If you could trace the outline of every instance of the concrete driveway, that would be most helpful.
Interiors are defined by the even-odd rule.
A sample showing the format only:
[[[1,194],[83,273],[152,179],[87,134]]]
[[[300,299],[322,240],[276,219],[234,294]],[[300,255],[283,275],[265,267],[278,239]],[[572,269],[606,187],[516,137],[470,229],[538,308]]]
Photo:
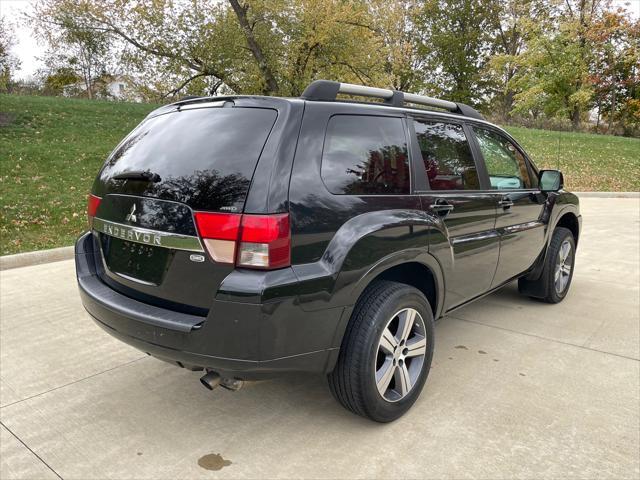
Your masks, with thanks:
[[[77,294],[72,260],[1,272],[1,367],[0,372],[1,478],[15,478],[229,478],[350,477],[437,478],[441,477],[524,478],[638,478],[640,474],[640,304],[640,200],[587,198],[582,200],[584,227],[577,258],[577,269],[571,292],[563,304],[552,306],[520,297],[514,284],[438,322],[436,329],[436,346],[432,372],[419,400],[407,415],[393,424],[379,425],[349,414],[333,400],[323,377],[299,375],[248,384],[239,392],[206,391],[198,381],[199,374],[172,367],[117,342],[93,324],[83,310]]]

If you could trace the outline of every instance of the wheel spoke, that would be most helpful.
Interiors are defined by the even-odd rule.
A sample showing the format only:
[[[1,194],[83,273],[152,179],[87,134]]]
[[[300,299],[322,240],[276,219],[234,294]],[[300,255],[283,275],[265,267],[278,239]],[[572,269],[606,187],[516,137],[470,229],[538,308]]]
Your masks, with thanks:
[[[413,325],[415,320],[416,310],[412,309],[406,309],[400,317],[400,321],[397,332],[396,337],[398,341],[407,341],[412,330]]]
[[[397,367],[395,373],[395,390],[403,397],[408,393],[412,386],[410,376],[406,364]]]
[[[571,271],[571,266],[566,264],[562,266],[562,271],[565,275],[569,275]]]
[[[382,366],[376,373],[376,384],[379,392],[383,397],[388,387],[396,369],[391,359],[386,359]]]
[[[562,261],[565,262],[569,254],[570,250],[570,245],[568,242],[564,242],[561,247],[560,252],[560,256]]]
[[[389,329],[385,328],[383,331],[380,342],[380,348],[386,353],[392,355],[398,343],[396,339]]]
[[[407,343],[406,347],[408,351],[405,357],[413,357],[422,356],[426,354],[426,338],[422,337],[417,337],[411,341]]]
[[[427,341],[425,324],[419,312],[415,308],[405,307],[396,312],[388,321],[385,328],[381,331],[374,359],[374,380],[380,396],[388,402],[396,402],[402,399],[412,390],[413,384],[420,375],[424,365],[427,349]]]

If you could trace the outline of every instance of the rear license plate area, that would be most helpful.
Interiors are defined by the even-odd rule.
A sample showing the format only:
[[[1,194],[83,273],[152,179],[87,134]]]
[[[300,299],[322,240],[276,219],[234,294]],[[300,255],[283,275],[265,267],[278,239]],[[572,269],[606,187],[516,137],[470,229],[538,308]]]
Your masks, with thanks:
[[[103,254],[106,265],[110,271],[128,278],[150,284],[157,285],[161,284],[172,254],[170,249],[141,244],[106,235],[101,233],[100,237]]]

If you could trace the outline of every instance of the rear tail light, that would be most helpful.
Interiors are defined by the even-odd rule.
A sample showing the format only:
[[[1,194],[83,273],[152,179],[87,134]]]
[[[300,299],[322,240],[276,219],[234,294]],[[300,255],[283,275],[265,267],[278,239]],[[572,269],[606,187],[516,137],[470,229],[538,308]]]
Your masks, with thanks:
[[[102,199],[90,193],[88,197],[87,212],[87,216],[88,220],[89,228],[91,228],[93,223],[93,219],[95,216],[99,206]]]
[[[273,269],[285,267],[290,265],[290,227],[289,214],[257,215],[195,212],[195,218],[198,231],[203,239],[205,248],[214,261],[224,263],[234,263],[239,266],[251,268],[266,269]]]
[[[275,215],[243,215],[240,229],[239,250],[237,260],[238,265],[257,268],[278,268],[290,266],[290,227],[288,214],[277,214]]]
[[[204,246],[214,261],[222,263],[234,263],[236,250],[236,246],[241,219],[242,215],[234,214],[199,212],[195,212],[195,220],[198,231],[204,242]]]

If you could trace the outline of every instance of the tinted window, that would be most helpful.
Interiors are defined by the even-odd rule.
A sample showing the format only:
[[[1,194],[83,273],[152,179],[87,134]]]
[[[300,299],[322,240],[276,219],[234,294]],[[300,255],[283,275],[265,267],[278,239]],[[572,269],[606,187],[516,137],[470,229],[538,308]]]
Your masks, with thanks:
[[[159,175],[161,181],[153,183],[139,182],[135,185],[139,190],[137,194],[188,203],[195,208],[220,209],[228,211],[241,211],[259,156],[277,116],[276,110],[251,108],[201,108],[160,115],[146,120],[131,133],[107,160],[100,176],[101,180],[109,183],[111,191],[117,191],[125,181],[112,179],[113,175],[133,171],[148,171]]]
[[[323,154],[321,174],[323,180],[330,192],[337,194],[408,194],[410,187],[410,180],[406,140],[402,120],[398,118],[340,115],[331,118],[327,130]]]
[[[512,189],[531,188],[533,187],[525,159],[521,152],[517,149],[513,143],[503,136],[493,131],[478,127],[473,127],[475,133],[483,156],[489,176],[492,189],[504,190],[505,189]]]
[[[424,164],[430,185],[432,190],[467,190],[480,188],[479,179],[472,153],[463,129],[461,125],[442,122],[430,122],[415,120],[415,128]]]

